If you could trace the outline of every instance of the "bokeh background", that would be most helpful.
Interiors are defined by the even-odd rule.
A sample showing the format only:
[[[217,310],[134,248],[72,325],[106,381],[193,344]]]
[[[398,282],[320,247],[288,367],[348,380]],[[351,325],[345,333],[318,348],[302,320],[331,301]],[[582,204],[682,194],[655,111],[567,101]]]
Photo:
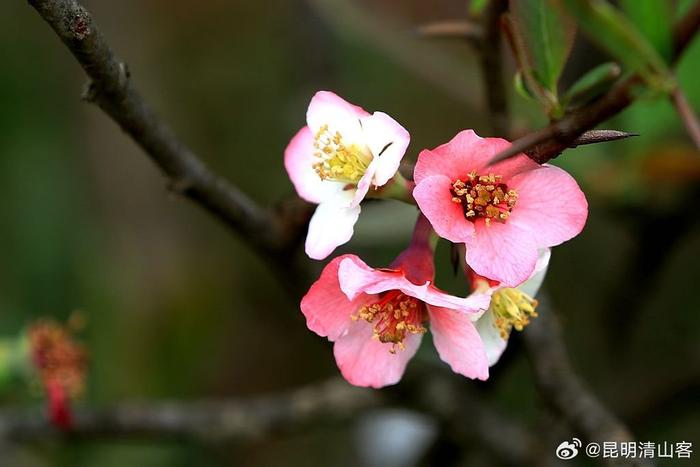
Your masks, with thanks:
[[[7,0],[0,19],[0,336],[17,335],[30,321],[47,315],[62,320],[79,309],[88,323],[82,335],[92,360],[84,403],[98,406],[124,400],[251,396],[286,390],[337,374],[329,344],[306,329],[301,313],[268,268],[242,241],[201,210],[167,191],[164,179],[141,151],[98,109],[78,99],[86,76],[50,29],[24,1]],[[264,2],[212,0],[85,0],[86,5],[118,55],[128,63],[136,85],[170,125],[211,167],[267,206],[294,194],[281,162],[284,146],[303,122],[307,103],[317,89],[329,89],[370,110],[386,111],[411,131],[412,140],[407,157],[413,159],[422,148],[440,145],[464,127],[489,135],[477,57],[468,44],[418,39],[414,27],[427,21],[464,16],[464,1],[377,0],[271,0]],[[546,285],[562,317],[566,340],[576,369],[606,405],[627,422],[639,440],[700,441],[698,393],[700,386],[700,297],[697,286],[700,275],[700,159],[669,102],[648,95],[604,126],[641,134],[635,139],[569,151],[553,162],[573,172],[592,204],[589,221],[581,236],[555,249]],[[370,419],[361,416],[357,421],[242,445],[205,445],[189,442],[98,439],[0,448],[0,465],[137,466],[242,465],[250,466],[379,465],[378,457],[363,451],[362,428]],[[416,214],[412,208],[389,201],[366,206],[353,241],[340,250],[358,252],[372,265],[385,265],[405,246]],[[547,430],[539,397],[517,338],[492,381],[476,384],[487,399],[515,418]],[[689,49],[679,69],[679,79],[695,109],[700,107],[700,41]],[[546,122],[543,112],[511,91],[514,133],[521,134]],[[565,82],[608,58],[580,39],[565,73]],[[465,284],[451,276],[448,245],[439,245],[439,281],[451,291],[465,290]],[[0,393],[2,405],[42,404],[37,394]],[[477,442],[464,452],[463,464],[484,465]],[[427,338],[420,358],[436,359]]]

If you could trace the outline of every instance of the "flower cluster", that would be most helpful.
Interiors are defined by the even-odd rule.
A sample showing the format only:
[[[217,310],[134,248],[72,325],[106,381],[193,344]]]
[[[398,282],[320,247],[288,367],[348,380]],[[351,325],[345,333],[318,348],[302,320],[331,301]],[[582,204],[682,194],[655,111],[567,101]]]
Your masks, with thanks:
[[[355,255],[342,255],[331,260],[301,302],[301,309],[311,330],[333,342],[335,358],[342,375],[353,385],[379,387],[398,383],[429,327],[437,354],[456,372],[470,378],[487,380],[490,366],[500,359],[512,330],[521,331],[537,314],[535,296],[546,274],[551,248],[572,238],[582,231],[588,213],[587,201],[574,179],[559,167],[538,164],[523,154],[495,164],[489,162],[511,143],[501,138],[481,138],[472,130],[461,131],[450,142],[419,153],[411,183],[398,174],[399,165],[409,143],[409,133],[391,117],[378,111],[371,114],[332,93],[321,90],[312,99],[307,112],[307,125],[296,134],[285,151],[285,166],[299,196],[318,205],[310,223],[305,246],[309,258],[325,259],[339,246],[349,241],[360,212],[360,203],[365,197],[396,198],[415,203],[420,210],[410,245],[388,268],[373,269]],[[464,255],[465,282],[472,290],[467,297],[455,297],[435,287],[433,257],[436,235],[457,245]]]

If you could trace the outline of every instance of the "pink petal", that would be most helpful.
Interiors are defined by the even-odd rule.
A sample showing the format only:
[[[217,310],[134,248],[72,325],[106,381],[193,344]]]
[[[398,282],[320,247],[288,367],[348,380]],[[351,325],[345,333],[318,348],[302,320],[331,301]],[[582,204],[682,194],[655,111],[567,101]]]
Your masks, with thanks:
[[[362,128],[360,124],[360,118],[370,115],[365,110],[346,101],[332,92],[326,91],[319,91],[313,97],[309,105],[307,112],[307,123],[314,135],[323,125],[328,125],[329,129],[334,132],[336,131],[340,132],[346,144],[357,143],[362,140]]]
[[[368,301],[367,295],[361,295],[350,302],[340,288],[338,277],[338,266],[342,260],[353,255],[344,255],[335,258],[324,268],[319,278],[311,287],[301,302],[301,309],[306,319],[308,328],[320,336],[326,337],[331,341],[335,341],[345,333],[352,322],[351,316]]]
[[[432,150],[424,150],[419,154],[414,171],[414,182],[419,183],[425,178],[437,175],[445,175],[452,181],[458,178],[463,178],[472,170],[476,168],[476,154],[474,149],[481,139],[473,130],[463,130],[456,135],[448,142],[439,146]]]
[[[555,166],[547,165],[537,170],[525,172],[515,176],[509,183],[509,188],[517,189],[518,195],[517,202],[508,221],[516,223],[522,228],[536,232],[536,238],[539,246],[555,246],[574,237],[581,232],[586,222],[588,211],[588,204],[585,196],[574,179],[565,171]]]
[[[337,364],[344,378],[350,383],[357,386],[379,388],[398,383],[403,375],[408,362],[415,354],[420,344],[422,336],[421,334],[410,334],[404,339],[405,350],[397,350],[395,354],[390,353],[391,344],[382,343],[378,340],[372,338],[372,325],[363,321],[352,322],[347,334],[338,339],[334,345],[334,353]]]
[[[285,150],[284,157],[284,163],[288,174],[299,196],[307,201],[318,204],[323,200],[344,188],[344,183],[321,180],[312,165],[317,162],[317,158],[314,156],[313,135],[308,126],[301,129],[292,139]]]
[[[489,363],[484,346],[469,315],[451,309],[432,306],[429,307],[431,332],[433,336],[433,340],[440,357],[444,362],[448,363],[454,372],[473,379],[487,380],[489,373]]]
[[[391,290],[400,290],[405,294],[430,304],[458,309],[465,312],[474,313],[488,308],[490,297],[485,294],[472,294],[465,298],[452,296],[432,286],[427,282],[421,285],[410,282],[401,272],[376,270],[366,265],[360,258],[352,256],[341,261],[338,272],[341,289],[350,300],[362,294],[377,294]]]
[[[481,138],[471,130],[464,130],[456,135],[452,140],[432,150],[425,150],[420,153],[414,172],[414,179],[417,184],[424,178],[439,174],[447,176],[452,181],[459,178],[464,179],[468,173],[475,170],[481,175],[489,173],[500,175],[506,180],[515,174],[523,171],[538,168],[538,164],[522,154],[492,166],[487,166],[491,159],[500,152],[510,147],[511,143],[501,138]]]
[[[341,202],[332,199],[318,205],[315,212],[310,221],[305,244],[305,251],[310,258],[320,260],[326,258],[337,247],[349,241],[354,233],[354,226],[360,214],[360,206],[352,207],[346,207],[352,196],[352,192],[343,192],[345,199]]]
[[[418,183],[412,193],[421,211],[428,219],[439,236],[455,243],[463,243],[473,236],[474,229],[473,223],[466,219],[461,205],[453,202],[450,190],[452,182],[450,178],[440,175],[424,178]]]
[[[362,261],[359,257],[352,256],[340,262],[338,275],[341,289],[346,295],[351,300],[364,293],[368,293],[373,294],[396,289],[406,281],[401,272],[375,270]],[[375,290],[375,292],[366,292],[367,289]]]
[[[525,281],[532,273],[536,265],[538,254],[538,246],[534,238],[537,234],[522,229],[508,219],[505,224],[493,222],[488,227],[481,219],[475,223],[475,235],[466,244],[466,262],[477,274],[502,283],[506,286],[514,287]]]
[[[376,112],[371,115],[361,119],[365,142],[377,162],[373,183],[376,186],[383,186],[392,178],[397,171],[410,141],[410,135],[401,125],[388,115],[382,112]]]

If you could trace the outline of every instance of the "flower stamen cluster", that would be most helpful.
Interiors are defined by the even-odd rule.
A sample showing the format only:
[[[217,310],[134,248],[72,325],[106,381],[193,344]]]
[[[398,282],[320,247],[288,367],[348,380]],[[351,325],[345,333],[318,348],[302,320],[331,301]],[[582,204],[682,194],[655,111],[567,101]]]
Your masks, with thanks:
[[[521,331],[530,323],[531,319],[538,316],[536,309],[538,302],[527,294],[515,288],[502,288],[493,293],[490,309],[493,311],[495,318],[495,325],[503,339],[508,339],[510,332],[514,329]]]
[[[373,324],[373,337],[383,343],[391,343],[390,352],[396,353],[397,348],[403,351],[405,347],[403,343],[407,333],[414,334],[422,334],[426,332],[426,328],[422,325],[423,319],[423,304],[415,298],[408,296],[396,289],[385,293],[378,302],[364,306],[355,314],[350,317],[354,320],[361,319]]]
[[[33,325],[28,331],[28,336],[32,360],[38,372],[44,386],[48,388],[58,385],[65,389],[71,396],[78,396],[83,390],[85,377],[87,357],[85,349],[81,345],[74,341],[68,329],[53,321],[42,321]]]
[[[473,222],[478,218],[484,218],[487,225],[493,220],[501,223],[505,223],[517,201],[518,194],[515,190],[509,189],[506,184],[501,182],[502,176],[491,174],[479,176],[476,171],[471,171],[464,180],[458,179],[452,183],[450,190],[453,202],[461,204],[464,212],[465,218]]]
[[[312,165],[321,180],[332,180],[352,184],[356,184],[366,172],[368,166],[372,159],[372,155],[367,148],[362,148],[355,144],[347,146],[343,143],[343,138],[339,131],[331,132],[325,123],[314,136],[314,155],[320,160]]]

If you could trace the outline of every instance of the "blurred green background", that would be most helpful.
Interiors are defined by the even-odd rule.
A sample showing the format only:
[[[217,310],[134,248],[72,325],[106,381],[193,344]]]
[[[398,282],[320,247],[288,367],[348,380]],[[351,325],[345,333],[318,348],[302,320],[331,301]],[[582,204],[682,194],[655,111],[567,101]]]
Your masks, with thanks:
[[[248,396],[284,390],[337,374],[329,343],[307,330],[296,302],[288,297],[267,266],[237,237],[192,204],[168,193],[163,177],[144,155],[100,110],[78,99],[86,76],[51,30],[24,1],[4,1],[0,27],[0,335],[16,335],[28,322],[45,315],[64,320],[76,309],[88,319],[82,338],[90,349],[91,365],[85,404],[101,405],[131,399]],[[263,2],[213,0],[123,0],[119,2],[84,1],[119,57],[128,63],[135,84],[182,139],[213,168],[265,205],[294,194],[282,164],[282,152],[290,137],[303,125],[307,102],[317,89],[328,89],[365,108],[389,113],[411,131],[410,159],[422,149],[443,143],[464,127],[489,135],[477,58],[467,44],[418,39],[413,28],[430,20],[463,17],[464,1],[274,0]],[[546,284],[560,312],[573,362],[588,384],[631,428],[639,440],[699,441],[700,332],[700,222],[700,161],[670,103],[649,96],[604,126],[641,134],[631,140],[569,151],[553,162],[572,171],[589,198],[592,213],[582,235],[555,250]],[[137,466],[241,465],[262,466],[358,465],[352,423],[244,445],[206,446],[188,442],[107,440],[0,446],[0,465]],[[386,265],[406,244],[415,215],[412,207],[376,203],[365,207],[354,240],[336,252],[354,251],[376,266]],[[494,380],[483,384],[485,396],[513,417],[549,430],[521,346],[514,342]],[[695,108],[700,107],[700,41],[689,49],[679,69],[679,80]],[[517,135],[546,123],[541,111],[512,92],[513,127]],[[564,77],[571,80],[607,57],[579,40]],[[449,272],[448,246],[439,247],[439,277],[450,290],[465,289]],[[41,403],[16,393],[0,394],[2,404]],[[464,463],[478,465],[469,452],[465,452]]]

